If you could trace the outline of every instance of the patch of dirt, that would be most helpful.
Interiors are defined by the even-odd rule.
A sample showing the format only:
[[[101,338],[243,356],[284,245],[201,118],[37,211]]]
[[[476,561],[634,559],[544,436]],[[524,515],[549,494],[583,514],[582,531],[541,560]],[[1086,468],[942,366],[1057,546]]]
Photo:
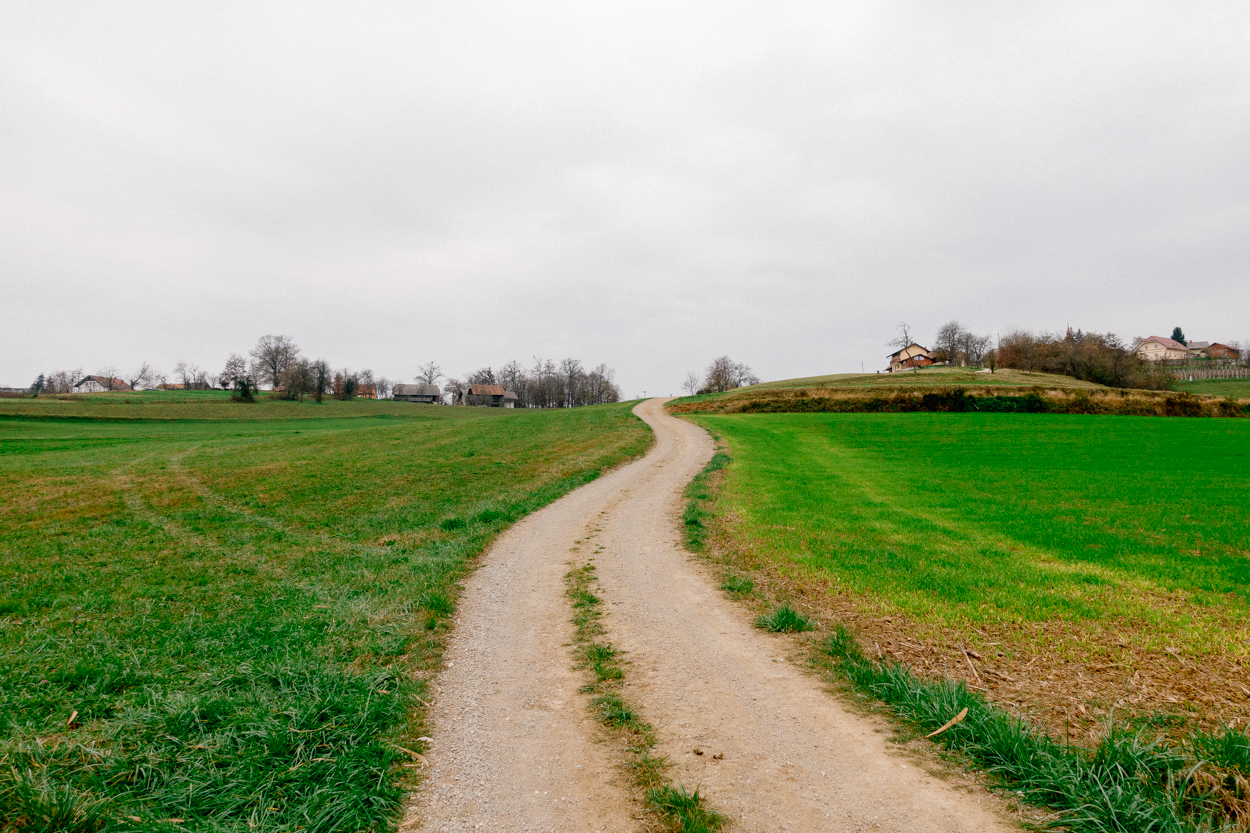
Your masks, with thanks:
[[[1250,668],[1234,657],[1190,655],[1179,649],[1150,650],[1133,643],[1135,632],[1146,626],[1135,621],[1106,621],[1084,628],[1073,622],[1051,621],[1026,624],[971,623],[959,628],[939,628],[898,613],[881,614],[882,600],[848,593],[826,579],[748,553],[752,549],[734,535],[735,519],[720,517],[709,540],[709,558],[749,573],[765,596],[789,599],[795,607],[828,624],[844,624],[857,635],[867,655],[911,666],[919,675],[933,679],[950,676],[987,695],[989,699],[1043,727],[1055,738],[1092,745],[1104,735],[1109,718],[1152,720],[1161,734],[1178,737],[1196,728],[1212,732],[1226,726],[1250,728]],[[1158,605],[1182,617],[1185,607],[1170,598],[1158,598]]]

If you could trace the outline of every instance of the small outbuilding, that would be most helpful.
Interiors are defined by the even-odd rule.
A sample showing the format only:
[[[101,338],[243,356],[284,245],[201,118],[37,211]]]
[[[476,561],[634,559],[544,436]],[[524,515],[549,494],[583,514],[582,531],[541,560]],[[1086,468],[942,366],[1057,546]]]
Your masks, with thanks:
[[[436,384],[395,384],[392,390],[392,397],[396,400],[432,404],[443,404],[442,392]]]

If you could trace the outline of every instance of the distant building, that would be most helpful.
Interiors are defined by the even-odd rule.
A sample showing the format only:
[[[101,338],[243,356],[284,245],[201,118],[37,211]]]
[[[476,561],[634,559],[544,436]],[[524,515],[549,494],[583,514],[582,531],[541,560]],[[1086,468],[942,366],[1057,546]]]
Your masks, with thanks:
[[[443,404],[442,392],[439,387],[433,384],[395,384],[392,390],[392,397],[396,400],[433,404]]]
[[[455,392],[454,399],[455,404],[460,405],[509,408],[514,408],[518,399],[517,395],[511,391],[506,391],[502,386],[492,385],[474,384]]]
[[[1135,351],[1136,355],[1145,360],[1153,362],[1183,360],[1190,356],[1188,347],[1170,338],[1152,336],[1139,343]]]
[[[156,386],[156,390],[164,391],[175,390],[181,390],[185,389],[185,385],[181,383],[161,383]]]
[[[362,383],[357,385],[354,395],[356,398],[369,399],[376,399],[376,385],[371,383]]]
[[[1240,360],[1241,355],[1239,350],[1226,344],[1218,343],[1212,343],[1206,350],[1206,354],[1209,358],[1224,359],[1235,361]]]
[[[932,353],[927,349],[917,344],[913,343],[889,356],[889,366],[886,372],[897,372],[909,369],[931,366],[935,363]]]
[[[91,375],[85,377],[74,386],[74,393],[96,393],[112,391],[133,391],[132,387],[122,379]]]
[[[1208,355],[1208,350],[1211,345],[1208,342],[1190,341],[1185,345],[1191,358],[1206,358]]]

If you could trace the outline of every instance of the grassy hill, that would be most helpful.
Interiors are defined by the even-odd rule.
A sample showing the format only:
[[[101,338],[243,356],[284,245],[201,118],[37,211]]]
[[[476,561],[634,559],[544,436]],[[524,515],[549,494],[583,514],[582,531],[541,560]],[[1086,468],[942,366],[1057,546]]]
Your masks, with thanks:
[[[234,403],[221,394],[110,395],[0,402],[0,632],[0,830],[116,831],[344,831],[388,829],[393,821],[421,730],[428,682],[438,665],[459,581],[476,555],[507,525],[646,448],[651,434],[625,404],[549,412],[459,408],[372,401]]]
[[[768,390],[787,390],[801,388],[832,390],[925,387],[938,386],[1087,388],[1096,389],[1102,386],[1065,376],[1008,369],[1001,369],[992,373],[974,368],[946,367],[932,367],[894,374],[883,373],[861,374],[837,374],[766,382],[732,391],[725,395],[749,395]]]
[[[675,399],[668,407],[675,413],[890,412],[962,411],[1154,415],[1175,416],[1250,416],[1250,400],[1228,400],[1185,392],[1143,391],[1110,388],[1065,376],[1007,369],[992,373],[971,368],[936,367],[891,374],[840,374],[767,382],[726,392]]]

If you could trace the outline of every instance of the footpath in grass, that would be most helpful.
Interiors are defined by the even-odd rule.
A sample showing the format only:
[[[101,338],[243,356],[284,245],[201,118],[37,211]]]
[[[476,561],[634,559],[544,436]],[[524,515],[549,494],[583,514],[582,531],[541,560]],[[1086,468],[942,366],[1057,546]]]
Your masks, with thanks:
[[[920,734],[940,731],[937,740],[985,768],[1031,803],[1062,812],[1065,823],[1078,830],[1240,830],[1250,824],[1250,740],[1244,733],[1247,704],[1248,541],[1243,508],[1250,493],[1250,433],[1241,422],[1082,417],[922,414],[739,416],[697,418],[721,437],[728,451],[688,492],[688,543],[730,563],[722,588],[760,608],[760,627],[802,631],[819,622],[816,655],[835,678],[885,703]]]
[[[472,559],[508,524],[645,449],[651,433],[621,405],[552,412],[508,412],[388,403],[283,403],[284,419],[257,406],[230,403],[234,419],[203,415],[192,401],[188,421],[169,421],[173,404],[162,405],[157,421],[136,420],[119,404],[104,420],[0,419],[0,701],[0,830],[336,831],[389,829],[404,789],[416,775],[426,686],[437,668],[460,580]]]
[[[1031,707],[1050,723],[1077,734],[1097,732],[1108,712],[1168,712],[1209,727],[1250,718],[1250,527],[1244,522],[1250,499],[1250,421],[964,414],[796,415],[696,417],[725,440],[734,461],[716,505],[727,546],[753,565],[773,565],[804,602],[856,620],[883,652],[937,674],[961,676],[1008,702]]]

